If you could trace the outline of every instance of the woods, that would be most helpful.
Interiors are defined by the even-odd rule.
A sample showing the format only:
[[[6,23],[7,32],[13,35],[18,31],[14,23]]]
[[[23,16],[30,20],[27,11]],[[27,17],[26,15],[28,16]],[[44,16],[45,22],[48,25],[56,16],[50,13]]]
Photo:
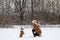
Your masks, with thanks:
[[[31,24],[31,22],[33,19],[36,19],[38,22],[42,24],[60,24],[60,20],[59,19],[60,19],[59,15],[60,16],[60,0],[0,0],[0,17],[1,15],[9,16],[10,18],[8,18],[6,20],[8,20],[8,22],[7,23],[1,22],[0,23],[3,23],[2,26],[3,24],[11,24],[11,25],[27,25],[27,24]],[[8,19],[10,19],[10,21],[14,21],[14,22],[10,23]],[[3,19],[4,19],[4,16],[3,16]],[[13,18],[13,20],[11,20]],[[2,19],[0,19],[1,21]],[[5,21],[5,20],[4,20]],[[8,23],[9,22],[9,23]]]

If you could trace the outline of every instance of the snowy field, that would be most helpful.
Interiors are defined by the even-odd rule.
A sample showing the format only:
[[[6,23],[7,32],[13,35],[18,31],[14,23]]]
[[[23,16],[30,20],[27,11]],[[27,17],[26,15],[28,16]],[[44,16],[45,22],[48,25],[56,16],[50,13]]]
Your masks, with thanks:
[[[21,39],[19,36],[20,31],[19,33],[20,29],[18,28],[0,28],[0,40],[60,40],[60,28],[41,28],[42,32],[42,36],[40,37],[33,37],[32,33],[31,29],[32,31],[32,28],[25,28],[24,31],[25,33],[23,37]]]

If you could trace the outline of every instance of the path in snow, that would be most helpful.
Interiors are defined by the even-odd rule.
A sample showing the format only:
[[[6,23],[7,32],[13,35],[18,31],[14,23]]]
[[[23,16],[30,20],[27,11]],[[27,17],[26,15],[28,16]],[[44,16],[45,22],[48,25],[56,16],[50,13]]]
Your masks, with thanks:
[[[42,37],[33,37],[31,30],[31,28],[25,28],[24,31],[25,33],[23,38],[19,38],[19,30],[21,29],[18,29],[14,28],[16,29],[10,28],[0,28],[0,40],[60,40],[60,28],[41,28],[42,32]]]

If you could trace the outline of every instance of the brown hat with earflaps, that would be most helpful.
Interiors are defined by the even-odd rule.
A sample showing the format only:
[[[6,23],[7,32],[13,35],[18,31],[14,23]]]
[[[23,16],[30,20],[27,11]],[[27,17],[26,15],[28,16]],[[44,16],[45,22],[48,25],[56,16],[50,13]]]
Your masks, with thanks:
[[[36,20],[32,20],[33,25],[34,24],[38,22]]]

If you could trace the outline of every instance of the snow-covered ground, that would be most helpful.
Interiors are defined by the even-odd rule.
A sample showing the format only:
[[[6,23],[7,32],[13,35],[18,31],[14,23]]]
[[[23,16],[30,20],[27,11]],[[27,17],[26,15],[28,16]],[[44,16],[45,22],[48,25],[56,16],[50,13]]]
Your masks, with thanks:
[[[33,37],[32,33],[31,29],[32,31],[32,28],[25,28],[24,31],[25,33],[23,37],[21,38],[19,37],[19,33],[20,29],[18,28],[0,28],[0,40],[60,40],[60,28],[41,28],[42,32],[42,36],[40,37]]]
[[[45,28],[60,28],[60,25],[59,24],[55,25],[50,25],[46,24],[48,25],[40,25],[40,27]],[[33,26],[31,25],[12,25],[12,28],[18,28],[22,27],[27,28],[31,28]]]

